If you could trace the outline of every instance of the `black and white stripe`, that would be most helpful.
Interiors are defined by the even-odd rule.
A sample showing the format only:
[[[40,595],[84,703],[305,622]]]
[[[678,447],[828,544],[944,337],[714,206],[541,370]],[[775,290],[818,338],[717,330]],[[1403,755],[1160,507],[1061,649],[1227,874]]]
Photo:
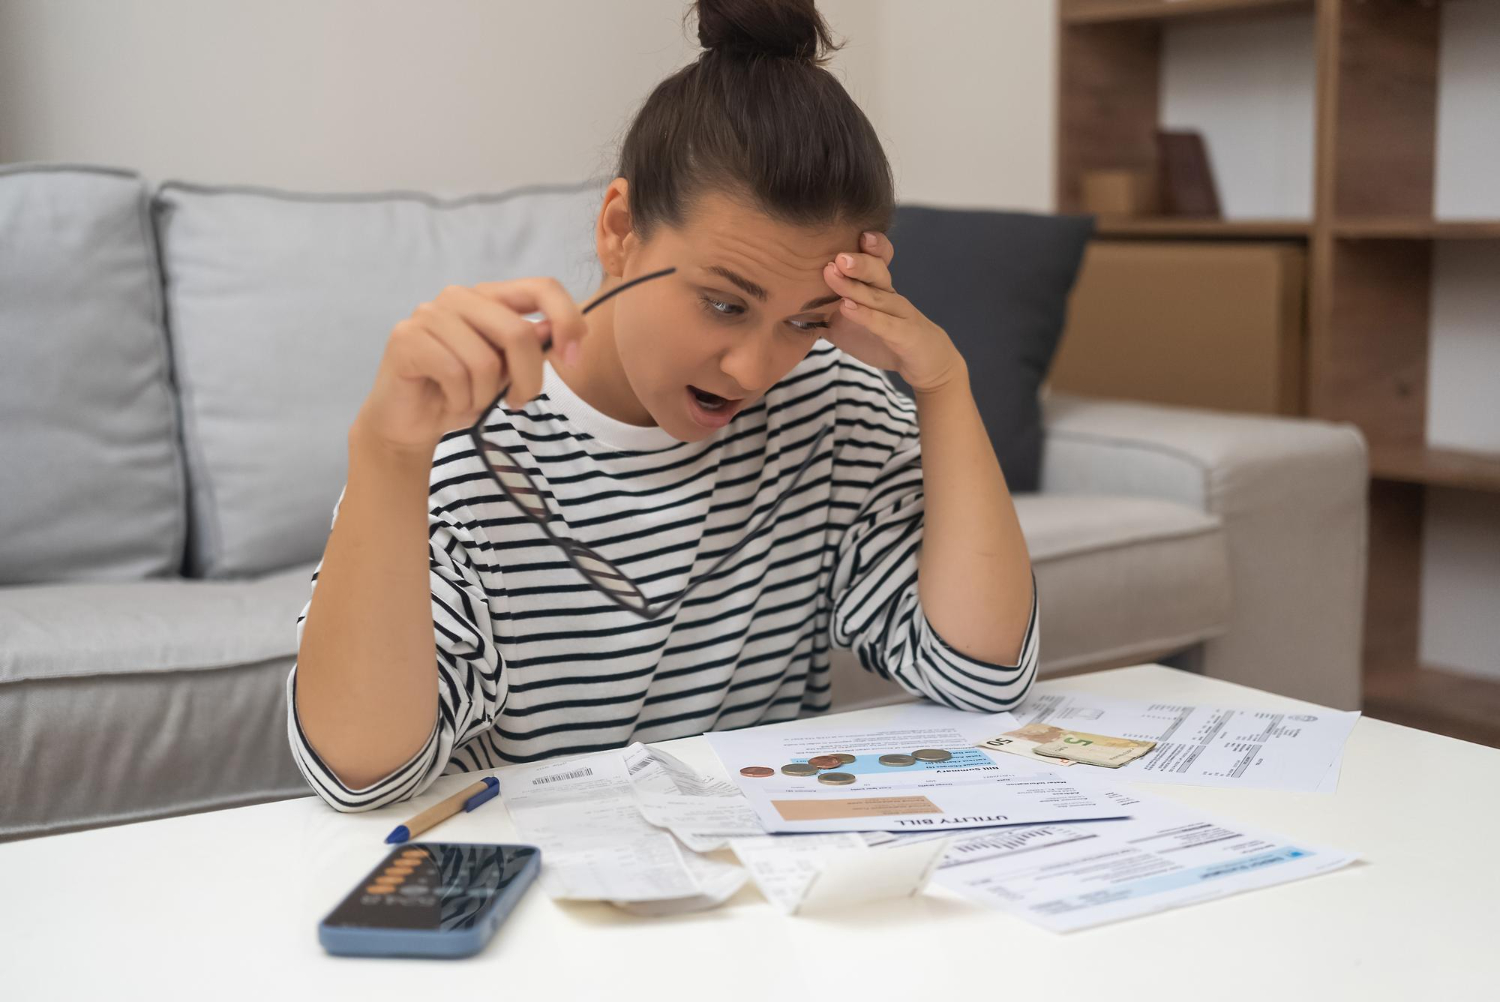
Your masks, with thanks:
[[[530,519],[499,493],[464,430],[446,435],[433,454],[429,510],[430,572],[440,714],[423,749],[391,775],[363,789],[350,789],[325,767],[301,730],[294,703],[295,665],[288,678],[289,736],[295,759],[314,791],[339,811],[368,810],[421,793],[438,776],[795,718],[829,708],[829,645],[854,649],[864,667],[916,694],[962,709],[992,712],[1016,706],[1032,684],[1038,657],[1036,593],[1019,663],[993,665],[960,654],[937,635],[920,606],[916,580],[924,504],[915,408],[878,371],[823,344],[756,404],[707,441],[681,444],[650,428],[650,448],[624,448],[592,433],[603,419],[567,391],[549,369],[546,392],[519,411],[499,408],[485,432],[524,466],[554,513],[553,532],[586,544],[622,570],[653,600],[675,594],[744,537],[783,494],[821,428],[834,423],[806,473],[770,524],[674,610],[656,620],[642,620],[595,591]],[[299,647],[310,600],[296,620]]]

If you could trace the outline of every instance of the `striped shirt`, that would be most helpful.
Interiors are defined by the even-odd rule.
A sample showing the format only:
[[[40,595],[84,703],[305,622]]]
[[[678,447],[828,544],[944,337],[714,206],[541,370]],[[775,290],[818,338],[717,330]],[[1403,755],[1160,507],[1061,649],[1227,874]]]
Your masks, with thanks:
[[[994,664],[963,655],[938,636],[920,604],[917,585],[924,499],[916,409],[879,371],[823,343],[760,400],[702,442],[682,443],[660,428],[627,425],[593,409],[546,367],[542,394],[519,410],[497,407],[483,433],[529,471],[550,504],[553,533],[585,543],[613,563],[653,600],[675,595],[750,532],[755,536],[708,581],[660,618],[646,621],[598,592],[497,487],[464,429],[446,434],[434,450],[429,499],[430,579],[437,659],[438,715],[427,741],[405,765],[362,789],[348,787],[324,765],[302,731],[295,704],[296,665],[288,676],[289,740],[299,768],[316,793],[339,811],[363,811],[418,795],[435,777],[795,718],[829,709],[829,647],[854,650],[864,668],[918,696],[964,710],[996,712],[1021,702],[1034,679],[1038,655],[1037,602],[1034,575],[1030,620],[1017,664]],[[799,482],[787,489],[821,430],[832,424]],[[756,524],[786,494],[769,527]],[[298,649],[311,599],[297,619]]]

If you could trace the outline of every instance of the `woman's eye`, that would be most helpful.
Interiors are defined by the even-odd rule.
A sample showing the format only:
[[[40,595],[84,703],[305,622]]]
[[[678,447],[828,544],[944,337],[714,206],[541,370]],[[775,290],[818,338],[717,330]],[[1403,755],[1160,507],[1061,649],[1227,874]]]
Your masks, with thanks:
[[[700,297],[700,301],[708,311],[722,317],[735,316],[738,312],[742,312],[742,308],[707,297]],[[727,312],[719,307],[724,307],[735,312]]]
[[[720,318],[727,318],[737,316],[744,311],[742,307],[713,299],[709,297],[700,297],[700,302],[705,310]],[[829,328],[829,323],[824,321],[808,322],[790,321],[795,329],[804,333],[812,333],[820,329]]]

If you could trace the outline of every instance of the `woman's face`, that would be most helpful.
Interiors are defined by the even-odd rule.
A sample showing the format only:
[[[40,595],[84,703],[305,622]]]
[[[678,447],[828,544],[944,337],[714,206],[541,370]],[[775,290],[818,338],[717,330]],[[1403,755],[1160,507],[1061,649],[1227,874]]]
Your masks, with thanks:
[[[647,244],[626,235],[611,277],[626,281],[670,266],[678,270],[612,297],[614,341],[622,369],[636,399],[660,427],[680,441],[699,441],[725,425],[735,414],[752,405],[809,353],[829,323],[839,321],[839,297],[825,281],[823,267],[841,251],[858,252],[858,227],[807,229],[780,224],[724,196],[702,198],[684,230],[661,226]],[[615,199],[606,200],[606,216]]]

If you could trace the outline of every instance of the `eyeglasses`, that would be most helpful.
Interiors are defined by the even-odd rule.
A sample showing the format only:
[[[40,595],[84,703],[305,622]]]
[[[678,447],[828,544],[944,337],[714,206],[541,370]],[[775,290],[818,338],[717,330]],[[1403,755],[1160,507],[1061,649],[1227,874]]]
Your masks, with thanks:
[[[500,402],[509,387],[507,383],[470,429],[469,435],[498,487],[528,520],[539,528],[549,542],[558,547],[587,582],[621,607],[645,619],[656,619],[714,576],[745,544],[759,536],[788,498],[792,496],[818,453],[818,447],[833,428],[826,425],[813,440],[806,455],[788,487],[752,530],[746,533],[740,541],[718,558],[710,568],[675,595],[654,602],[618,567],[593,549],[575,540],[558,536],[550,527],[552,513],[540,488],[523,467],[506,450],[484,438],[482,431],[487,417]],[[613,295],[642,282],[676,272],[674,268],[667,268],[631,280],[604,293],[582,308],[583,315]],[[544,352],[552,347],[552,338],[549,334],[541,343]]]

